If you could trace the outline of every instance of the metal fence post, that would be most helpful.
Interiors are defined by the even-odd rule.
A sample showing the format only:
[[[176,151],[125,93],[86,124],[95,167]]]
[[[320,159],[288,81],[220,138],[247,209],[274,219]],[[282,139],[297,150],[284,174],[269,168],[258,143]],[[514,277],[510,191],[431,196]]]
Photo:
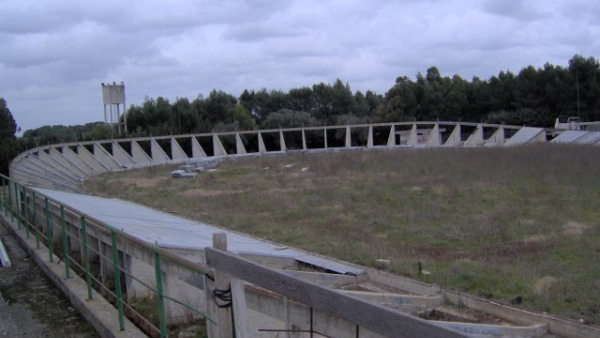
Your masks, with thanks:
[[[25,196],[25,209],[26,219],[25,223],[26,237],[28,240],[30,237],[30,225],[31,221],[30,217],[31,217],[30,203],[31,197],[29,197]]]
[[[84,265],[86,281],[88,294],[88,297],[91,301],[92,297],[92,292],[91,277],[89,259],[88,253],[87,236],[87,227],[85,219],[82,215],[81,218],[81,224],[83,247],[83,265]]]
[[[154,253],[155,269],[156,284],[157,292],[157,307],[159,319],[160,337],[166,337],[166,324],[164,303],[163,290],[162,272],[159,253],[155,251]]]
[[[5,193],[4,180],[4,176],[0,176],[0,186],[2,190],[2,194],[0,198],[1,198],[0,205],[0,213],[1,215],[2,211],[5,211],[5,204],[4,206],[5,198]]]
[[[8,215],[6,212],[6,183],[4,177],[5,176],[0,176],[1,179],[2,177],[2,211],[4,211],[4,215]]]
[[[47,237],[49,254],[50,258],[50,262],[53,262],[53,253],[52,242],[53,238],[51,220],[50,218],[49,201],[47,197],[45,199],[45,207],[46,229],[46,233]]]
[[[15,199],[16,205],[17,221],[17,225],[19,230],[21,229],[23,220],[22,213],[22,197],[20,189],[17,183],[15,181]]]
[[[115,282],[115,290],[120,330],[123,331],[124,329],[124,320],[123,303],[121,286],[120,273],[117,243],[115,231],[111,231],[111,243],[112,249],[113,267]]]
[[[32,192],[32,201],[33,205],[32,207],[33,214],[33,218],[32,222],[33,224],[33,229],[35,233],[36,241],[36,248],[40,250],[39,239],[39,228],[37,222],[37,210],[36,205],[37,205],[35,192]]]
[[[11,222],[14,221],[14,214],[12,208],[12,194],[11,183],[9,179],[7,186],[8,186],[8,192],[9,196],[8,201],[10,214],[11,218]]]
[[[61,226],[62,230],[63,255],[64,255],[63,259],[65,264],[65,274],[67,279],[71,278],[70,277],[70,266],[69,268],[70,262],[69,251],[67,238],[66,223],[65,218],[64,207],[62,204],[60,207]]]

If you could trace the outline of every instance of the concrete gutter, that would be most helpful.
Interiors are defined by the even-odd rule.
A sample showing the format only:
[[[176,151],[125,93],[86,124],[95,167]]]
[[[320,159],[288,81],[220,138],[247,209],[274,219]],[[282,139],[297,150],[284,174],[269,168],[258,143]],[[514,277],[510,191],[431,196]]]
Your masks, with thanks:
[[[473,337],[521,337],[525,338],[542,337],[546,336],[548,331],[546,324],[539,324],[525,327],[505,326],[498,325],[476,324],[452,322],[430,321],[441,327],[451,328],[455,330],[464,332]]]
[[[505,320],[522,325],[546,324],[550,333],[565,337],[592,338],[600,337],[600,328],[579,323],[573,320],[551,316],[514,308],[464,293],[450,290],[442,290],[442,294],[451,302],[455,304],[461,304],[473,310],[480,311]]]
[[[91,301],[87,299],[87,289],[85,281],[73,272],[71,272],[72,279],[64,279],[65,267],[63,262],[59,262],[60,258],[56,256],[53,257],[55,263],[49,263],[49,253],[47,248],[40,242],[40,249],[36,249],[36,244],[34,238],[27,239],[24,234],[17,230],[16,223],[12,222],[3,215],[0,215],[0,219],[19,245],[23,248],[32,259],[50,279],[67,297],[73,306],[77,308],[85,319],[94,327],[101,337],[130,338],[147,337],[144,333],[137,328],[134,324],[125,318],[125,331],[120,331],[119,327],[117,310],[106,300],[94,291],[94,297]]]

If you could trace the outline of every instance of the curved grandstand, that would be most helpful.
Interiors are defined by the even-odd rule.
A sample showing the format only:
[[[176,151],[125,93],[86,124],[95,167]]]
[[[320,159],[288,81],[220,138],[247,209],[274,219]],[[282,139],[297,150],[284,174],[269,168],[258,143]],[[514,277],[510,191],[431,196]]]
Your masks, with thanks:
[[[159,305],[163,312],[155,330],[165,335],[166,325],[197,319],[197,314],[190,315],[180,304],[190,302],[203,311],[205,286],[215,276],[202,264],[224,261],[237,260],[210,249],[212,234],[222,230],[117,200],[103,199],[72,193],[79,191],[83,180],[97,174],[172,163],[192,163],[216,158],[273,154],[371,149],[510,146],[545,142],[587,144],[600,144],[600,132],[576,130],[548,130],[541,128],[454,122],[408,122],[215,133],[79,142],[42,146],[26,151],[13,160],[10,167],[11,178],[16,182],[12,191],[9,183],[3,208],[15,214],[18,225],[37,232],[47,244],[62,230],[64,257],[70,257],[69,249],[78,253],[83,271],[87,263],[88,292],[91,300],[91,276],[87,246],[98,261],[98,282],[117,278],[113,271],[123,271],[125,297],[134,308],[134,296],[154,292],[157,298],[175,301],[169,305]],[[270,267],[261,272],[290,283],[306,279],[320,287],[310,286],[318,295],[305,300],[304,305],[287,300],[286,290],[260,285],[268,282],[255,277],[261,273],[252,273],[238,278],[271,291],[256,290],[242,283],[231,283],[246,292],[247,307],[271,318],[265,322],[242,323],[254,329],[274,327],[273,322],[285,323],[284,331],[299,323],[306,325],[310,307],[310,333],[317,333],[317,326],[332,336],[347,336],[348,332],[367,337],[389,336],[390,332],[404,332],[404,336],[455,336],[461,336],[467,333],[483,336],[546,336],[556,334],[568,336],[595,336],[599,330],[564,319],[517,310],[471,296],[391,275],[372,269],[359,267],[271,243],[241,237],[227,231],[231,246],[229,250],[254,262],[242,262],[245,268],[256,268],[254,261]],[[476,326],[457,322],[433,323],[389,312],[389,308],[414,315],[441,308],[448,302],[465,305],[471,309],[493,314],[514,326],[492,324]],[[351,313],[337,299],[345,295],[351,304],[358,298],[382,305]],[[327,321],[313,324],[313,307]],[[120,283],[116,280],[111,285],[119,290],[113,296],[120,300]],[[334,321],[327,312],[341,317],[348,322]],[[185,299],[188,291],[202,297]],[[333,293],[322,290],[321,286],[337,290]],[[157,282],[148,287],[146,277]],[[382,320],[390,327],[380,327]],[[48,245],[52,261],[52,244]],[[307,266],[315,270],[303,271]],[[355,306],[366,306],[363,301]]]
[[[407,122],[397,123],[281,129],[133,138],[56,144],[38,147],[22,153],[13,160],[10,167],[10,176],[22,184],[65,190],[77,191],[82,181],[89,176],[107,172],[172,163],[180,163],[213,157],[256,155],[297,151],[321,151],[347,149],[374,149],[408,147],[474,147],[507,146],[549,141],[572,143],[596,143],[600,141],[600,132],[564,131],[552,133],[540,128],[485,124],[446,122]]]

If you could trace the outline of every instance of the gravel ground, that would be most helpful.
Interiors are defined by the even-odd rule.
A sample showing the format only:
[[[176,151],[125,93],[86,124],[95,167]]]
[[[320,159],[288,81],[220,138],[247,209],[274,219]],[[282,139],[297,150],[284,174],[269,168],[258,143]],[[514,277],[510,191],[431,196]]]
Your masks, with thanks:
[[[98,337],[95,331],[69,302],[62,292],[58,290],[10,235],[4,227],[0,224],[0,237],[13,264],[9,267],[0,267],[0,337],[71,337],[75,338]]]

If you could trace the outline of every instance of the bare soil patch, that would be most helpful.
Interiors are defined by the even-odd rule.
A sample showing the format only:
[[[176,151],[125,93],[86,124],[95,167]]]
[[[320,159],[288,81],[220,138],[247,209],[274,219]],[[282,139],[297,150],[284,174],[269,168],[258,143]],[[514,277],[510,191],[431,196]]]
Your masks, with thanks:
[[[170,179],[169,177],[153,177],[149,178],[144,176],[139,176],[137,177],[125,177],[118,179],[115,183],[119,184],[128,185],[132,185],[137,187],[144,188],[154,187]]]
[[[216,190],[204,189],[198,188],[200,189],[195,189],[182,191],[179,195],[189,198],[208,197],[236,194],[243,193],[243,190]]]
[[[589,226],[579,223],[571,221],[569,221],[564,227],[564,232],[563,230],[564,235],[583,235],[585,231],[589,229]]]

